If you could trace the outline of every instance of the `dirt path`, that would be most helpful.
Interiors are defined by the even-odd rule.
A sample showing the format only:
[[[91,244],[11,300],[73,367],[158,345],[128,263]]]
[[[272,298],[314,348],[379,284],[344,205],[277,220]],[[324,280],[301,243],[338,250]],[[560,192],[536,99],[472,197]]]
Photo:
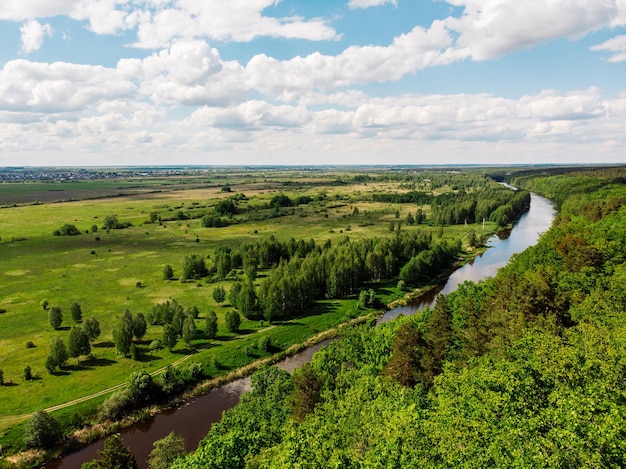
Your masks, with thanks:
[[[129,383],[122,383],[103,390],[60,404],[43,409],[47,413],[53,412],[59,410],[99,397],[126,387]],[[176,360],[168,365],[162,367],[150,373],[151,376],[156,376],[163,373],[167,368],[167,366],[171,366],[175,367],[194,356],[197,352],[207,347],[212,344],[206,344],[194,350],[194,352],[186,355]],[[0,417],[0,421],[6,422],[9,421],[18,421],[30,418],[35,412]]]

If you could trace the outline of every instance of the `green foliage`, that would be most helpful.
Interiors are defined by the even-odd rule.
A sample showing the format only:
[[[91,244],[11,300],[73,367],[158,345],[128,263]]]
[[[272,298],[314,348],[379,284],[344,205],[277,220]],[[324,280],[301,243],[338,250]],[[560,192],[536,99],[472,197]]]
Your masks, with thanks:
[[[163,269],[163,280],[172,280],[174,276],[173,266],[172,268],[171,264],[166,264]]]
[[[148,466],[151,469],[168,469],[177,458],[185,454],[184,442],[183,438],[177,435],[173,432],[170,432],[167,436],[153,443],[153,448],[149,455]]]
[[[70,311],[72,318],[75,322],[80,322],[82,319],[82,310],[80,305],[78,302],[74,301],[75,302],[72,302],[70,307]]]
[[[89,336],[85,332],[82,327],[78,326],[73,326],[69,334],[67,350],[69,357],[77,358],[81,356],[85,356],[91,354],[91,346]]]
[[[182,335],[181,333],[182,338],[189,347],[191,345],[191,341],[195,339],[197,330],[194,319],[190,316],[186,316],[183,322],[182,329]]]
[[[235,311],[228,311],[225,316],[225,321],[227,329],[232,333],[237,333],[241,324],[241,318],[239,314]]]
[[[46,367],[50,372],[51,368],[53,371],[57,367],[63,366],[69,357],[69,355],[65,344],[60,336],[54,336],[50,342],[49,353],[48,359],[46,363]]]
[[[163,344],[171,351],[176,345],[178,338],[178,334],[175,328],[170,324],[165,324],[163,327]]]
[[[93,316],[92,316],[85,319],[82,326],[84,331],[87,335],[90,341],[92,342],[99,337],[101,333],[99,321]]]
[[[295,370],[292,379],[294,388],[288,402],[291,410],[291,417],[298,422],[302,422],[307,416],[314,411],[315,407],[321,398],[321,390],[324,383],[324,377],[318,375],[314,368],[307,362],[303,366]]]
[[[118,352],[125,356],[129,354],[134,334],[134,323],[132,315],[127,309],[118,321],[118,322],[113,331],[113,340]]]
[[[282,437],[282,429],[289,416],[289,409],[286,402],[293,388],[288,373],[275,367],[262,367],[251,378],[253,391],[242,394],[240,405],[224,412],[221,421],[213,425],[208,435],[200,442],[198,450],[175,461],[171,467],[176,469],[191,468],[205,469],[232,468],[244,467],[246,459],[253,455],[258,454],[261,449],[277,443]]]
[[[213,290],[212,295],[213,299],[219,304],[223,302],[226,298],[226,292],[223,286],[216,286]]]
[[[80,230],[74,225],[72,224],[66,223],[59,229],[55,230],[53,234],[56,236],[73,236],[81,234]]]
[[[133,324],[133,335],[135,339],[141,340],[145,335],[147,331],[147,323],[145,317],[142,313],[138,313],[133,316],[132,320]]]
[[[33,376],[31,368],[29,365],[26,365],[23,371],[23,376],[24,380],[29,381],[33,378]],[[2,380],[0,376],[0,384],[2,384]],[[0,373],[1,375],[1,371],[0,369]]]
[[[53,329],[58,329],[61,325],[63,320],[62,311],[59,305],[55,305],[50,308],[49,312],[48,317],[49,322]]]
[[[205,336],[209,339],[213,339],[217,336],[218,324],[217,316],[214,311],[210,311],[206,316],[205,321]]]
[[[120,434],[115,434],[106,438],[104,442],[104,447],[102,451],[99,451],[100,458],[96,460],[83,464],[82,469],[137,469],[138,466],[130,451],[123,443]]]
[[[39,448],[50,448],[57,444],[63,435],[61,426],[55,418],[43,411],[39,411],[34,413],[32,417],[27,422],[24,429],[24,441],[28,447]]]
[[[179,280],[182,282],[192,279],[196,279],[208,276],[208,270],[205,263],[203,258],[201,256],[197,256],[194,254],[184,256],[183,260],[182,271]]]
[[[3,385],[4,385],[4,372],[1,368],[0,370],[0,386]]]

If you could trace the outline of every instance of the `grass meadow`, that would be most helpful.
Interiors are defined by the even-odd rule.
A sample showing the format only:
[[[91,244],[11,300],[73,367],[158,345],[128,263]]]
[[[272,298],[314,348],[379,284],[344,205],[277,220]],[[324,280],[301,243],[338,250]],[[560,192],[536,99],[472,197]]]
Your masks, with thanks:
[[[368,193],[400,190],[396,182],[336,185],[334,177],[301,178],[297,184],[284,185],[281,179],[233,177],[219,182],[151,180],[140,185],[135,182],[88,182],[85,194],[102,198],[63,202],[32,204],[33,200],[41,201],[55,183],[0,184],[0,257],[0,309],[6,311],[0,314],[0,367],[4,372],[5,385],[0,388],[0,443],[10,447],[18,444],[19,425],[28,413],[62,404],[125,382],[134,370],[156,371],[190,353],[190,360],[201,364],[207,376],[217,376],[265,355],[254,347],[262,336],[270,336],[276,352],[341,323],[358,313],[355,300],[322,301],[305,316],[274,324],[243,320],[239,334],[229,334],[224,325],[224,314],[232,307],[227,304],[216,305],[211,294],[219,284],[228,290],[230,282],[242,272],[234,272],[225,282],[209,283],[203,279],[184,283],[162,280],[163,266],[172,264],[176,278],[180,272],[183,255],[194,254],[211,257],[216,246],[266,238],[273,234],[280,240],[313,238],[319,245],[328,239],[336,241],[349,234],[350,238],[390,236],[390,222],[403,221],[409,212],[416,213],[416,205],[373,203],[367,200]],[[220,326],[216,340],[197,339],[189,349],[182,341],[172,350],[148,351],[147,344],[163,335],[161,326],[149,326],[144,341],[146,351],[138,362],[117,354],[112,341],[112,330],[124,310],[147,313],[156,304],[172,298],[186,307],[195,305],[201,313],[196,326],[203,331],[205,313],[216,311]],[[91,360],[71,358],[59,375],[49,375],[44,366],[52,336],[59,335],[66,341],[73,323],[69,307],[74,300],[82,306],[83,317],[96,316],[103,332],[93,346]],[[203,228],[200,218],[147,224],[151,211],[166,219],[180,211],[197,215],[210,210],[220,200],[231,195],[220,188],[228,183],[234,193],[244,193],[247,198],[240,206],[251,209],[234,217],[230,226],[222,228]],[[267,204],[275,194],[318,196],[323,191],[325,199],[296,207],[280,208],[280,216],[271,219]],[[77,413],[89,417],[106,396],[102,396],[55,413],[67,422]],[[64,320],[60,330],[53,330],[41,305],[43,299],[62,308]],[[102,230],[103,219],[115,214],[120,222],[131,222],[129,229]],[[447,226],[444,237],[463,237],[470,228],[482,233],[482,226]],[[53,232],[67,222],[75,225],[82,233],[76,236],[53,236]],[[394,287],[379,286],[384,300],[390,300],[400,294]],[[113,197],[121,188],[139,187],[140,193]],[[35,378],[25,382],[22,374],[28,364]],[[402,230],[437,230],[428,226],[402,226]],[[488,223],[484,233],[492,233],[496,226]],[[222,365],[216,370],[215,359]],[[260,270],[258,282],[265,273]]]

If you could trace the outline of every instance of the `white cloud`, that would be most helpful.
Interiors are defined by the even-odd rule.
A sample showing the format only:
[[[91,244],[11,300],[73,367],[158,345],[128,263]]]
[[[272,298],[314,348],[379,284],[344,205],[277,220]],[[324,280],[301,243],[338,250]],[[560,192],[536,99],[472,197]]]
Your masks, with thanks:
[[[445,20],[446,27],[460,34],[455,45],[461,50],[466,49],[468,54],[475,60],[485,60],[517,50],[527,48],[554,38],[565,37],[575,37],[610,25],[614,26],[623,22],[623,18],[626,14],[626,3],[622,0],[549,0],[445,0],[451,5],[464,8],[463,15],[459,18],[450,17]]]
[[[181,40],[176,42],[168,49],[163,50],[144,59],[122,59],[118,64],[118,70],[127,78],[141,80],[141,94],[148,96],[156,103],[163,103],[189,105],[224,105],[234,101],[243,101],[248,90],[242,68],[237,62],[222,60],[217,49],[210,47],[206,42],[197,40]]]
[[[24,54],[28,54],[41,48],[45,37],[48,36],[52,36],[52,27],[48,24],[41,25],[37,20],[30,20],[22,25],[20,28],[21,38],[21,50]]]
[[[90,106],[105,100],[134,96],[136,86],[132,82],[125,80],[114,70],[99,66],[81,65],[60,62],[51,64],[37,63],[21,59],[8,62],[0,71],[0,110],[40,112],[50,113],[84,110]]]
[[[417,26],[409,33],[396,37],[390,46],[350,46],[337,56],[327,56],[316,52],[305,57],[299,56],[287,61],[280,61],[262,54],[254,57],[248,62],[246,68],[252,87],[272,96],[290,100],[310,91],[325,90],[357,84],[398,80],[407,74],[448,61],[444,49],[451,44],[451,38],[441,22],[436,22],[427,30]]]
[[[590,50],[595,51],[607,51],[613,53],[606,61],[615,63],[626,61],[626,35],[618,35],[598,45],[591,47]]]
[[[350,0],[348,4],[350,9],[367,8],[376,6],[380,6],[388,3],[397,6],[397,0]]]

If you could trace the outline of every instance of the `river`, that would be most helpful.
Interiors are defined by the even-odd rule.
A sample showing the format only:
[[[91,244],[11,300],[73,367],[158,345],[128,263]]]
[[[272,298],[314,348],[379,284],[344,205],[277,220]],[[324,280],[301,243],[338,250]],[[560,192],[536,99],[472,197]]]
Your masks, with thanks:
[[[235,406],[243,392],[250,389],[250,378],[245,378],[233,382],[216,389],[178,408],[166,411],[121,431],[121,435],[125,445],[130,448],[141,469],[147,468],[147,461],[153,442],[166,436],[172,431],[184,438],[186,451],[195,450],[199,442],[206,434],[213,423],[219,421],[223,411]],[[535,244],[541,234],[551,226],[555,213],[552,203],[547,199],[531,193],[531,203],[529,211],[522,216],[507,236],[494,236],[489,239],[487,244],[489,248],[480,256],[455,271],[445,284],[428,292],[408,305],[390,310],[381,318],[381,322],[388,321],[401,314],[407,315],[419,310],[433,305],[437,294],[441,293],[446,294],[452,292],[462,283],[468,280],[477,282],[486,278],[494,276],[498,269],[505,265],[513,254],[518,253]],[[103,449],[103,439],[66,456],[62,459],[48,463],[45,467],[53,469],[77,469],[85,462],[98,458],[98,451]],[[314,353],[325,344],[320,343],[276,365],[289,372],[309,361]]]

